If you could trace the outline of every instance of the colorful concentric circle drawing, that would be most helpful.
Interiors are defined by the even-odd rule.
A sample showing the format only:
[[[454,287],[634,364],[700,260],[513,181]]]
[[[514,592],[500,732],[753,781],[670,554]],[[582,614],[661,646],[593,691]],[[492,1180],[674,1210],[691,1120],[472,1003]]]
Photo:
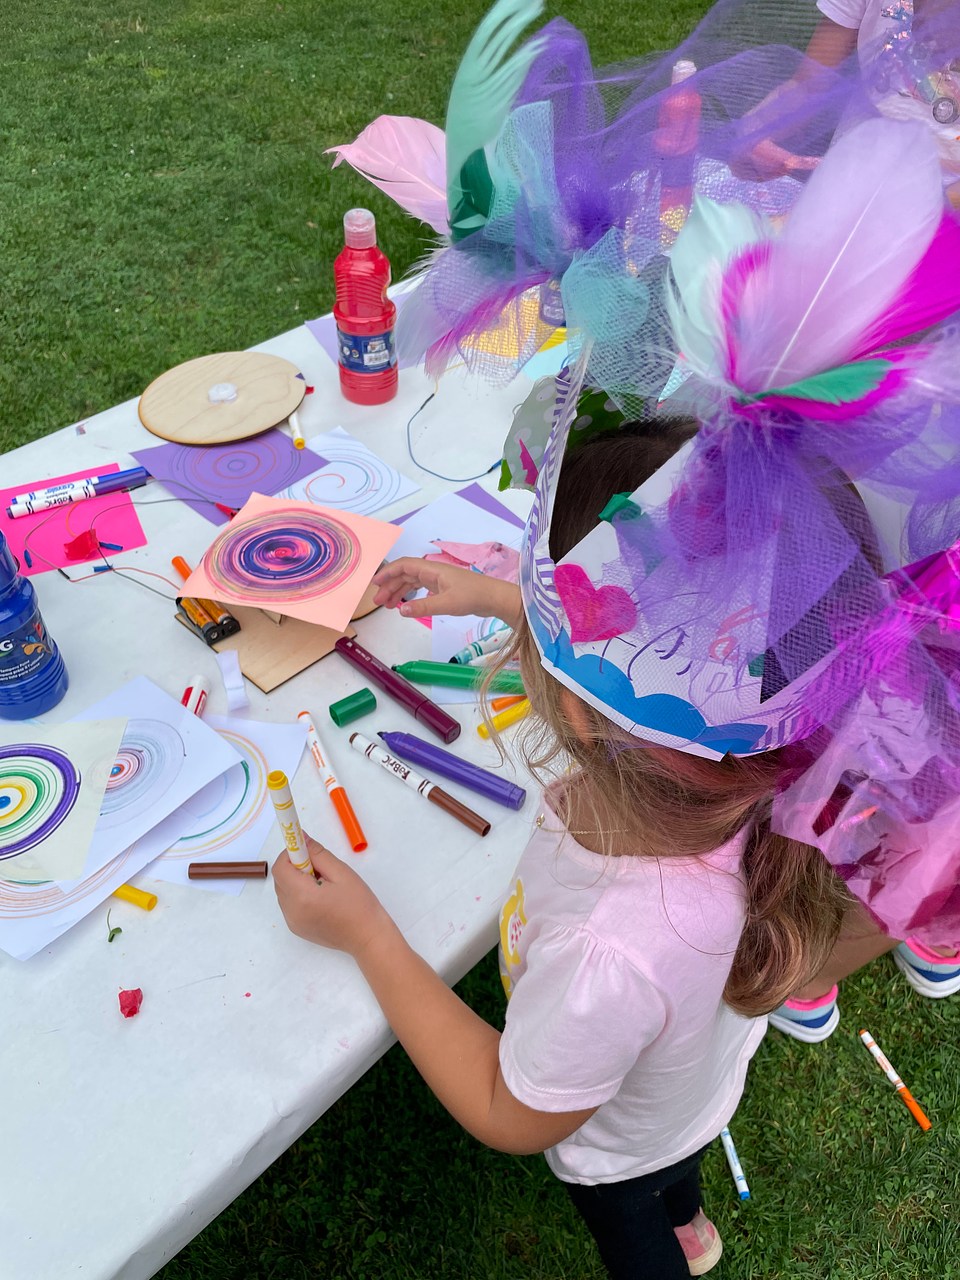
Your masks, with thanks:
[[[186,753],[183,740],[174,728],[165,722],[151,719],[131,719],[127,724],[116,759],[111,769],[101,808],[100,825],[108,827],[125,822],[129,806],[147,803],[150,793],[162,792],[171,786],[182,769]]]
[[[45,840],[56,830],[72,810],[80,791],[81,779],[78,770],[64,753],[48,745],[27,743],[0,747],[0,860],[15,857]]]
[[[343,585],[358,569],[361,559],[361,543],[351,530],[334,518],[317,511],[302,509],[291,515],[270,512],[239,522],[235,519],[214,542],[204,557],[204,567],[214,589],[214,598],[241,598],[264,605],[295,597],[303,600],[316,599]]]
[[[202,797],[204,808],[197,814],[196,829],[180,839],[162,856],[166,859],[192,860],[218,852],[249,833],[264,811],[267,801],[266,778],[270,768],[261,750],[250,739],[231,730],[219,729],[220,736],[236,749],[242,758],[241,762],[216,779],[192,802],[191,808],[196,811],[196,804]]]

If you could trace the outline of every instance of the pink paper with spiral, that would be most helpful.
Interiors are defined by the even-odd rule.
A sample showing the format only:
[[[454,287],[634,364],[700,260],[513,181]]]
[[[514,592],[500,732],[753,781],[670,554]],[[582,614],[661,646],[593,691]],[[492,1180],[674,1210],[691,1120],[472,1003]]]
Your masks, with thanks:
[[[387,551],[401,534],[392,524],[340,510],[336,511],[301,502],[254,494],[209,548],[183,588],[186,595],[209,597],[227,604],[251,605],[343,631]]]

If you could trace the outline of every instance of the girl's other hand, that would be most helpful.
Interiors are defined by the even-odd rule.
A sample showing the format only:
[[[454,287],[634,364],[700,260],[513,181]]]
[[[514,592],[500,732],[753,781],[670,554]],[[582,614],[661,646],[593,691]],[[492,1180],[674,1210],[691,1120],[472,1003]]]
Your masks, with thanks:
[[[295,868],[284,850],[273,865],[274,885],[281,911],[290,930],[306,940],[356,956],[391,922],[389,917],[374,894],[359,875],[311,837],[306,835],[307,847],[317,878]]]
[[[515,627],[520,620],[522,609],[519,589],[515,584],[440,562],[404,557],[390,563],[379,570],[373,579],[378,588],[373,603],[390,608],[398,608],[403,616],[416,618],[443,614],[461,616],[474,614],[484,617],[496,617]],[[406,595],[424,588],[430,593],[422,599],[403,601]]]

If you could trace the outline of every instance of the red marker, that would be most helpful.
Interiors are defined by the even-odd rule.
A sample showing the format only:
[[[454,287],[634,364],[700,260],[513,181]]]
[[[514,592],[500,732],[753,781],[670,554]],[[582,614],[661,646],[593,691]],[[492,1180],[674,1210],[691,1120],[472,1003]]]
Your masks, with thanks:
[[[182,705],[189,711],[201,718],[207,699],[207,691],[200,675],[195,675],[184,691],[181,700]]]

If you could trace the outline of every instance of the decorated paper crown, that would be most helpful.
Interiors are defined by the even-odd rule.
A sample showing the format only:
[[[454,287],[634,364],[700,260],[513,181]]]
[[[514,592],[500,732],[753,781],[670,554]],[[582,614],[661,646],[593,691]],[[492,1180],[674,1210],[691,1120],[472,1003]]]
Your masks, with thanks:
[[[594,77],[579,33],[555,22],[513,55],[506,50],[539,5],[500,0],[478,31],[455,81],[446,125],[447,212],[441,220],[438,172],[430,218],[451,237],[429,264],[406,312],[406,345],[439,371],[454,352],[494,376],[517,370],[545,332],[565,320],[572,360],[555,380],[538,384],[518,415],[504,452],[508,472],[535,492],[521,564],[523,603],[544,664],[561,681],[641,740],[709,756],[755,753],[805,741],[795,780],[777,800],[777,828],[820,847],[891,934],[941,941],[960,934],[960,668],[956,642],[960,517],[960,226],[944,210],[936,149],[926,128],[878,118],[850,65],[820,82],[821,92],[756,104],[797,69],[801,54],[780,43],[763,48],[744,22],[765,4],[724,0],[680,51],[702,68],[681,86],[669,86],[670,61]],[[629,414],[659,404],[661,412],[691,415],[702,424],[693,441],[633,493],[613,495],[589,534],[557,564],[550,557],[548,528],[569,438],[595,428],[596,413]],[[774,138],[802,154],[819,154],[843,114],[862,120],[834,143],[806,186],[785,178],[773,191],[733,177],[730,164]],[[686,182],[693,208],[674,244],[664,233],[664,208]],[[671,115],[681,89],[699,122],[692,139]],[[340,153],[369,173],[361,153],[382,122]],[[415,201],[381,173],[376,179],[410,208]],[[420,199],[423,165],[406,159]],[[784,0],[777,14],[809,8]]]

